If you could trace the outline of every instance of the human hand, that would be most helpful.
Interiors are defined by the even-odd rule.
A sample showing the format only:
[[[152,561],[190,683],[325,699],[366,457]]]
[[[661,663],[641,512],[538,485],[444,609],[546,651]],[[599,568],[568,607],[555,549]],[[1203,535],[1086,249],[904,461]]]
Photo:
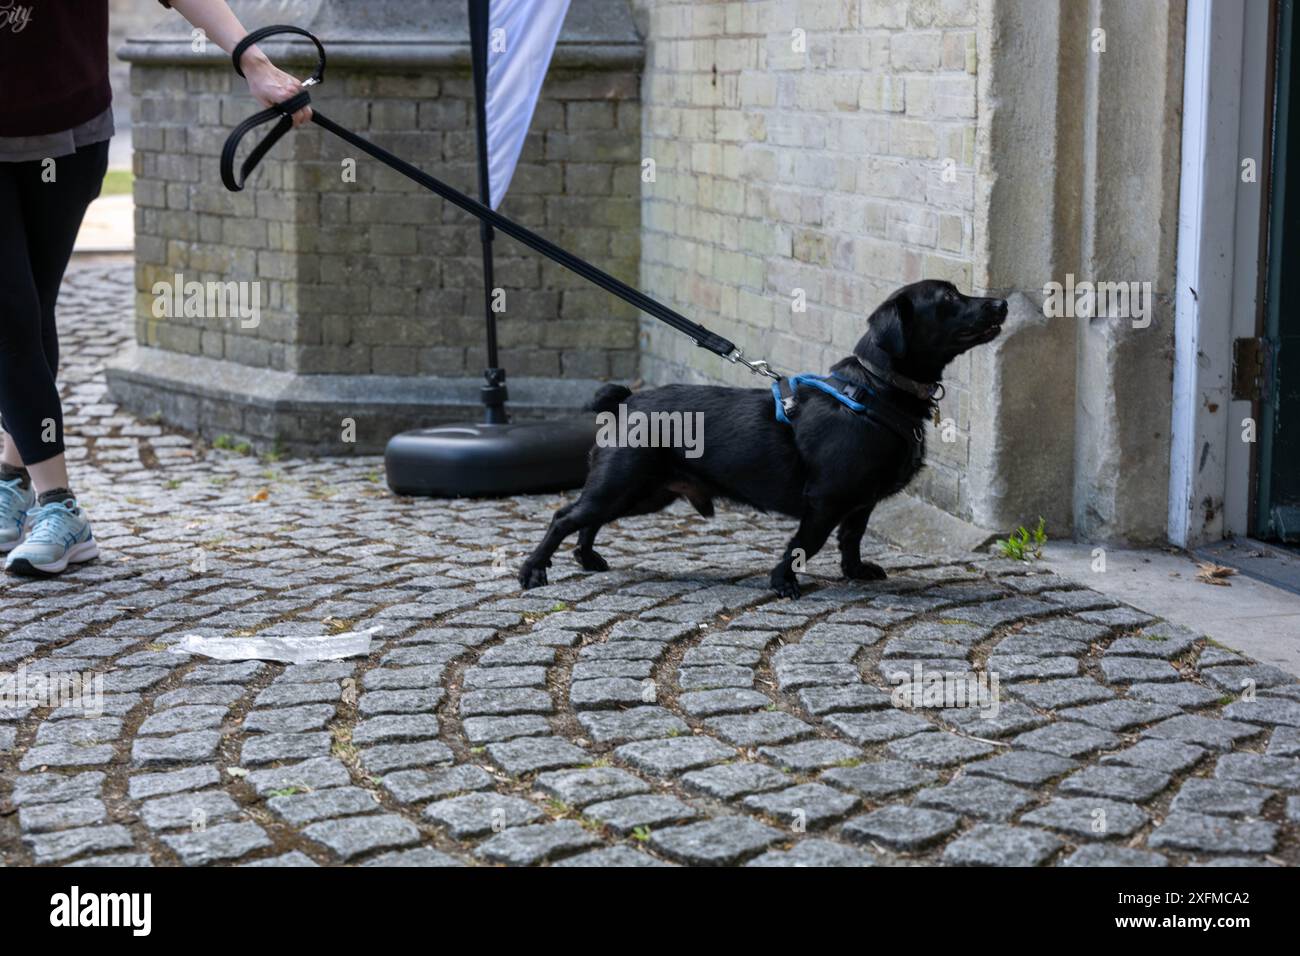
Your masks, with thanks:
[[[248,83],[250,94],[265,108],[293,97],[304,89],[302,82],[274,66],[266,56],[255,46],[244,53],[241,65]],[[294,126],[300,126],[311,119],[312,111],[308,105],[292,114]]]

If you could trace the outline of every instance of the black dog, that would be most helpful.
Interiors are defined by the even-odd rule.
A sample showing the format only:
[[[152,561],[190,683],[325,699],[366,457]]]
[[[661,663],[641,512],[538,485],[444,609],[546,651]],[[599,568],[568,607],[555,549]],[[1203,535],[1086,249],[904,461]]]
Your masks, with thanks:
[[[870,316],[867,329],[851,355],[836,363],[822,385],[780,383],[788,424],[778,420],[771,391],[722,387],[671,385],[633,394],[623,386],[606,385],[597,392],[590,410],[613,413],[623,403],[629,412],[703,412],[702,453],[692,459],[681,447],[594,447],[582,496],[556,513],[544,538],[522,566],[519,580],[525,589],[545,584],[551,556],[566,536],[578,531],[577,560],[586,571],[608,571],[608,564],[592,549],[600,527],[624,516],[654,513],[683,496],[705,517],[713,515],[713,498],[721,497],[801,519],[770,579],[778,594],[796,599],[800,592],[793,566],[815,556],[837,525],[843,575],[870,581],[886,577],[880,566],[860,560],[859,546],[873,508],[881,500],[902,490],[920,467],[924,451],[923,421],[933,413],[942,371],[958,354],[996,338],[1008,311],[1005,299],[966,297],[947,281],[925,280],[899,289]]]

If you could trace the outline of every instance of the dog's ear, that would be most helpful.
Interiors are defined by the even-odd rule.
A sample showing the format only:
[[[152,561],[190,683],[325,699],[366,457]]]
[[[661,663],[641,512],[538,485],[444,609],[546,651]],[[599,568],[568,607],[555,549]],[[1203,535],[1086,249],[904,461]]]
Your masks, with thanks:
[[[890,355],[897,357],[904,356],[906,349],[906,340],[905,327],[911,318],[912,308],[910,300],[905,295],[896,295],[881,305],[869,319],[869,324],[874,333],[875,344]]]

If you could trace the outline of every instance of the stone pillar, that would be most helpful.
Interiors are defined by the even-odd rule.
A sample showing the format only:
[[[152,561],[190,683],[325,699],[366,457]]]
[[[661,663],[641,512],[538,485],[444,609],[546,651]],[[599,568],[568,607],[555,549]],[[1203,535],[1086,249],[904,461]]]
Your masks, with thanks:
[[[1051,534],[1088,540],[1145,543],[1165,540],[1171,405],[1172,342],[1184,6],[1156,0],[1049,0],[980,0],[980,130],[978,242],[983,269],[975,284],[1007,293],[1013,306],[1010,320],[995,347],[972,352],[976,385],[971,444],[971,520],[1001,530],[1044,516]],[[1048,281],[1064,282],[1068,273],[1078,281],[1150,282],[1156,299],[1151,324],[1139,330],[1126,318],[1045,318],[1043,287]]]
[[[480,416],[478,393],[485,359],[477,221],[313,125],[287,135],[260,166],[243,193],[228,193],[220,183],[217,160],[229,129],[258,108],[220,49],[195,52],[187,22],[169,13],[154,29],[129,38],[119,54],[132,65],[135,172],[138,348],[109,370],[110,389],[121,405],[209,437],[226,434],[300,453],[378,452],[393,433],[404,428]],[[510,192],[500,211],[634,284],[639,268],[640,40],[624,0],[574,0]],[[320,36],[329,53],[325,83],[312,91],[313,103],[326,115],[467,193],[477,195],[467,21],[463,0],[379,0],[362,4],[331,0],[237,0],[232,5],[248,29],[275,22],[299,25]],[[572,411],[588,400],[599,380],[633,378],[637,369],[636,311],[502,235],[496,243],[496,277],[506,296],[498,331],[516,417]],[[169,289],[179,275],[183,282],[257,283],[259,318],[157,315],[155,289]],[[304,74],[315,56],[309,44],[271,42],[264,47],[278,66]],[[355,441],[341,440],[345,418],[355,421]]]
[[[1150,281],[1157,300],[1149,326],[1137,329],[1131,321],[1097,319],[1079,324],[1079,388],[1074,506],[1076,536],[1087,540],[1162,543],[1167,539],[1176,255],[1185,17],[1185,4],[1133,0],[1101,0],[1094,5],[1092,27],[1106,29],[1107,52],[1090,60],[1092,95],[1087,153],[1094,170],[1084,204],[1083,273],[1105,279]]]
[[[1063,36],[1080,34],[1077,5],[986,1],[981,4],[978,48],[981,113],[977,147],[977,286],[1005,294],[1011,308],[1001,337],[971,354],[972,392],[969,480],[970,521],[990,529],[1012,528],[1042,516],[1053,535],[1068,531],[1073,523],[1072,503],[1076,348],[1073,324],[1044,318],[1041,291],[1044,282],[1077,262],[1079,238],[1078,209],[1070,194],[1081,174],[1082,128],[1070,115],[1070,97],[1076,93],[1082,55],[1063,48]]]

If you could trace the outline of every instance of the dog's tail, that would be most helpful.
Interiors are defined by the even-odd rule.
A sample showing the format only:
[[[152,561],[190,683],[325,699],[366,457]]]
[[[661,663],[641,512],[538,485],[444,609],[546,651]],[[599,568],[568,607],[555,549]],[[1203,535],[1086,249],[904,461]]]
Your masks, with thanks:
[[[612,412],[633,393],[630,389],[622,385],[607,384],[598,389],[586,410],[593,412]]]

